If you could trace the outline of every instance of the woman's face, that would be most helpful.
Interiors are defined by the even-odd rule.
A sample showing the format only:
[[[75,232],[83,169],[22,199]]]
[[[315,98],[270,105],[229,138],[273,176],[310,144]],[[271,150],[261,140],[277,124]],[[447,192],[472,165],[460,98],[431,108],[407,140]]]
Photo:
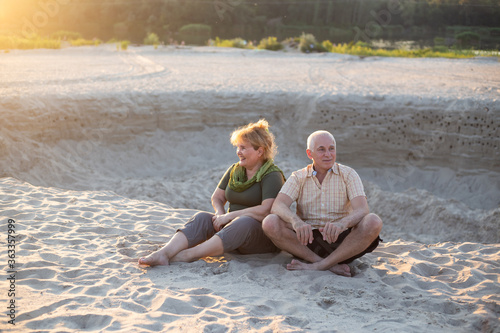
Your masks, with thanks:
[[[242,141],[237,144],[236,149],[237,147],[236,153],[240,160],[239,164],[245,168],[250,169],[256,166],[257,164],[262,163],[263,150],[262,146],[256,149],[247,141]]]

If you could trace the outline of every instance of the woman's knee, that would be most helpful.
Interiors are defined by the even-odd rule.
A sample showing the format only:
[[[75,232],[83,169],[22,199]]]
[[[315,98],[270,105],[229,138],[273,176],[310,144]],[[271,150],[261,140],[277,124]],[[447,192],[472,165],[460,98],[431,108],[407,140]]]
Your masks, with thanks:
[[[260,222],[250,217],[246,216],[242,216],[233,220],[228,224],[220,231],[215,235],[219,236],[222,241],[225,252],[231,251],[238,248],[243,244],[257,235],[262,233]]]
[[[191,222],[202,225],[214,226],[212,220],[213,214],[206,212],[202,212],[199,212],[194,215],[193,216],[190,221]]]
[[[189,244],[188,247],[192,247],[212,237],[215,231],[213,227],[212,218],[213,214],[205,212],[199,212],[194,215],[191,218],[182,228],[177,230],[180,231],[184,234],[187,239]]]
[[[203,220],[207,219],[211,220],[214,214],[207,212],[203,211],[199,211],[201,212],[197,212],[194,216],[193,214],[193,218],[198,219],[203,219]]]

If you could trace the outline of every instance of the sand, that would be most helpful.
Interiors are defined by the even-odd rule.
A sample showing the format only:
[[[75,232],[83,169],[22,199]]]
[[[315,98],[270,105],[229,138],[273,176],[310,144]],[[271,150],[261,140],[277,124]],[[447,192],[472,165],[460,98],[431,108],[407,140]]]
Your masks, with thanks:
[[[119,53],[112,45],[55,50],[13,51],[0,55],[0,212],[5,277],[0,284],[0,302],[5,314],[0,322],[0,330],[26,332],[109,331],[127,332],[174,331],[232,332],[243,331],[268,332],[500,332],[500,176],[500,66],[497,59],[477,58],[468,60],[367,58],[330,54],[308,54],[212,48],[134,47]],[[379,249],[353,262],[354,278],[341,277],[325,272],[286,271],[291,256],[286,253],[247,256],[231,253],[194,262],[151,268],[137,266],[136,259],[161,247],[179,226],[199,210],[211,210],[209,197],[227,166],[235,160],[235,152],[227,140],[232,129],[261,117],[268,118],[280,148],[276,161],[287,175],[308,163],[304,150],[305,137],[314,129],[329,129],[336,137],[339,151],[337,161],[354,167],[362,176],[371,210],[381,216],[385,224]],[[15,265],[8,269],[8,219],[15,220]],[[11,300],[15,300],[15,325],[8,324]],[[10,275],[15,274],[15,295],[9,296]]]

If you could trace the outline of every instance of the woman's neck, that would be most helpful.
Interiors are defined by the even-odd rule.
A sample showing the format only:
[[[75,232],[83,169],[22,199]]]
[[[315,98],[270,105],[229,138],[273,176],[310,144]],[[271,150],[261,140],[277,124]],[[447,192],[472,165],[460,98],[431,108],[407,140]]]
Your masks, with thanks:
[[[261,168],[264,163],[265,162],[261,161],[252,167],[251,168],[247,167],[246,170],[247,179],[251,179],[258,171]]]

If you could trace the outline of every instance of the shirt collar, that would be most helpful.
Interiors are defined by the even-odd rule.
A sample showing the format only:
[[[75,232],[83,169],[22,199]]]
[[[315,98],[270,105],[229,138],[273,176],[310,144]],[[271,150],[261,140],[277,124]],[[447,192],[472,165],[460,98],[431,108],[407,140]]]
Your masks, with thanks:
[[[317,171],[314,170],[313,164],[309,164],[311,165],[308,165],[307,176],[308,177],[316,176],[317,172]],[[339,168],[337,163],[335,162],[332,168],[329,169],[328,172],[332,172],[337,175],[339,174]]]

